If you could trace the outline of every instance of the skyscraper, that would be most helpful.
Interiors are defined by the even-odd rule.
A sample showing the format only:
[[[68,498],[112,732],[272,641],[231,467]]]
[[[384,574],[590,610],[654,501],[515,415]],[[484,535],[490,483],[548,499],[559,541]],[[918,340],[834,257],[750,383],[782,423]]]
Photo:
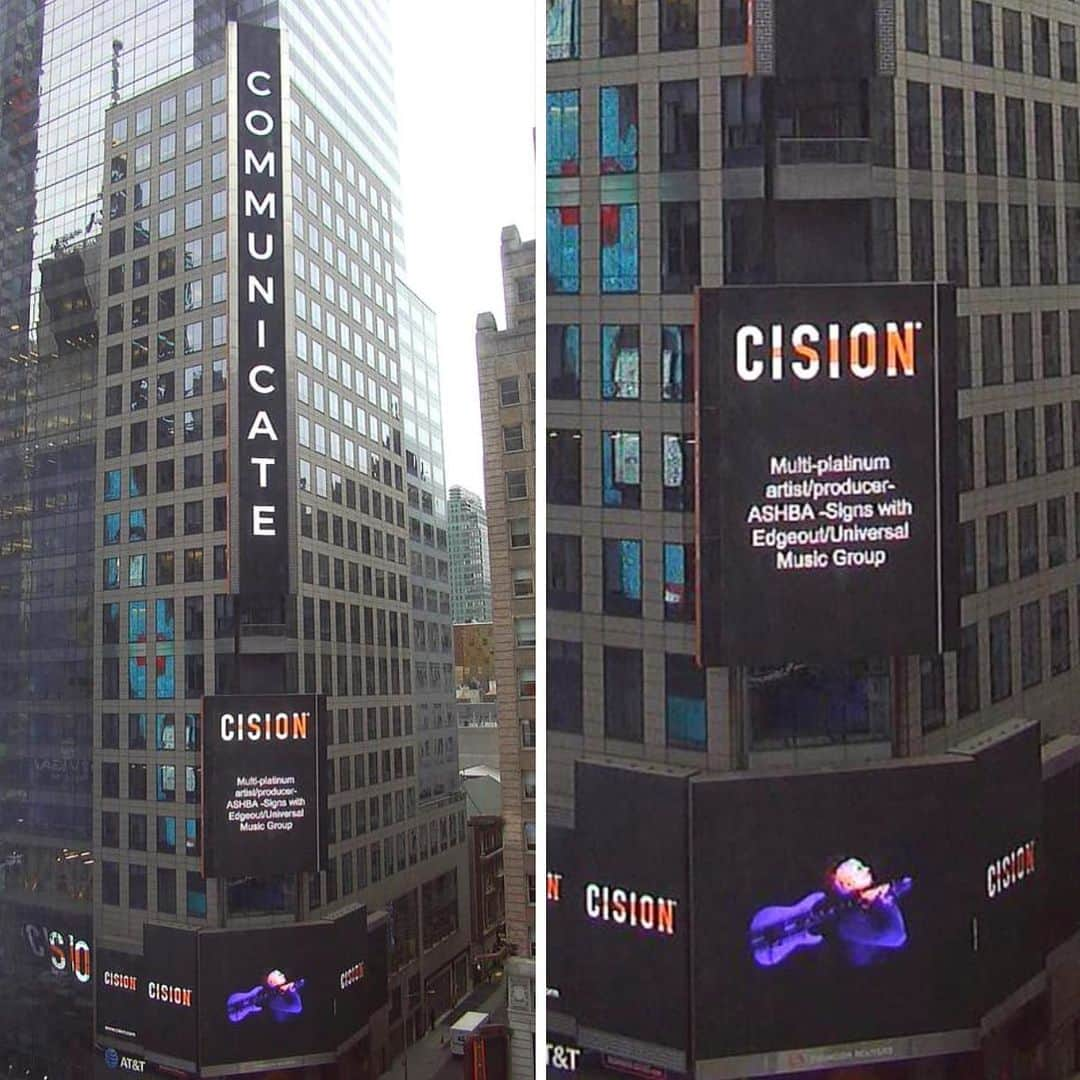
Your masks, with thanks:
[[[456,484],[450,490],[449,505],[452,605],[454,623],[491,622],[491,569],[487,514],[482,497]]]
[[[536,950],[535,804],[537,793],[535,754],[536,641],[534,587],[535,479],[535,322],[530,298],[535,287],[535,241],[523,242],[516,226],[502,230],[500,249],[506,306],[506,327],[500,330],[491,312],[477,317],[476,343],[484,449],[486,503],[490,514],[492,608],[502,808],[507,937],[514,956],[507,966],[511,1028],[512,1076],[531,1076],[534,993],[531,960]]]
[[[701,1077],[776,1074],[868,1058],[903,1034],[907,1058],[942,1056],[942,1062],[896,1065],[897,1075],[935,1075],[934,1069],[1014,1070],[1039,1053],[1059,1076],[1075,1066],[1058,1026],[1076,1015],[1056,980],[1041,998],[1043,915],[1019,886],[1010,892],[1014,930],[988,943],[1001,902],[986,900],[985,865],[963,844],[967,918],[954,923],[957,965],[976,962],[967,1012],[898,1019],[883,1001],[862,1026],[807,1020],[818,994],[836,1016],[851,1014],[840,990],[813,981],[813,944],[783,963],[748,932],[758,908],[794,903],[822,885],[788,883],[790,869],[829,838],[844,847],[822,791],[802,847],[793,841],[813,770],[842,770],[855,821],[858,789],[887,775],[910,783],[875,803],[897,836],[921,843],[920,773],[942,752],[978,756],[978,747],[1001,738],[1023,760],[1024,794],[988,809],[983,820],[1020,837],[1049,796],[1050,768],[1039,791],[1037,751],[998,728],[1018,715],[1040,722],[1044,762],[1058,755],[1077,726],[1070,701],[1077,685],[1077,405],[1070,373],[1080,370],[1079,218],[1071,185],[1080,167],[1075,12],[1071,5],[933,0],[744,3],[740,0],[547,0],[548,579],[549,1027],[569,1049]],[[725,435],[695,390],[733,360],[733,351],[701,349],[694,289],[745,286],[744,298],[783,284],[809,306],[825,295],[812,319],[773,310],[774,356],[783,361],[796,326],[857,323],[861,292],[833,288],[936,281],[957,286],[956,342],[940,358],[959,381],[958,459],[961,560],[944,571],[963,593],[958,650],[839,659],[698,666],[699,631],[731,617],[708,598],[728,551],[700,548],[703,513],[739,515],[712,462]],[[831,444],[878,445],[870,412],[862,426],[835,424]],[[744,421],[780,446],[798,426],[798,397],[783,432],[751,412]],[[739,892],[759,868],[781,886],[754,901]],[[651,973],[649,996],[620,993],[630,971]],[[765,612],[785,628],[799,617],[781,605]],[[942,818],[974,830],[962,806]],[[824,626],[837,616],[826,604],[815,617]],[[1006,964],[1006,940],[1022,952]],[[876,978],[890,969],[876,953]]]

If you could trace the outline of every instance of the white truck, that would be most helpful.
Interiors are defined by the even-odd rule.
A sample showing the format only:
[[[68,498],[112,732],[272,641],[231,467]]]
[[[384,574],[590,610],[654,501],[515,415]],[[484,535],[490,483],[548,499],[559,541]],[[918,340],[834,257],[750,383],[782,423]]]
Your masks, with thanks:
[[[466,1012],[450,1026],[450,1047],[452,1055],[464,1056],[466,1038],[489,1020],[489,1014],[481,1012]]]

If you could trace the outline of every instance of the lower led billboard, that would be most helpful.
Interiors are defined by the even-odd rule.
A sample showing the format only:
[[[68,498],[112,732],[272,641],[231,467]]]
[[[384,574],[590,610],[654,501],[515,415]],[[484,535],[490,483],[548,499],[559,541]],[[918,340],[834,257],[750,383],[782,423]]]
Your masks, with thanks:
[[[325,699],[314,695],[263,694],[208,697],[204,699],[203,773],[204,779],[204,874],[208,877],[280,874],[321,869],[325,858],[326,787],[323,774],[327,758],[322,719],[325,714]]]
[[[1043,864],[1047,874],[1046,891],[1047,897],[1044,944],[1048,951],[1061,945],[1080,929],[1080,841],[1080,740],[1065,739],[1057,746],[1044,764],[1043,795]]]
[[[576,1000],[573,983],[577,965],[573,938],[576,925],[580,924],[584,909],[577,910],[579,898],[583,898],[583,886],[576,869],[575,854],[575,832],[569,828],[549,826],[547,832],[546,910],[548,940],[546,1000],[548,1011],[576,1016]]]
[[[693,979],[695,1044],[697,1061],[969,1028],[978,1023],[976,972],[972,920],[977,894],[971,868],[974,780],[970,761],[936,758],[918,763],[816,773],[705,779],[691,783],[694,956]]]
[[[141,956],[100,947],[96,951],[95,980],[95,999],[96,1033],[104,1040],[122,1040],[136,1043],[141,1041],[144,994],[143,962]]]
[[[141,1002],[142,1043],[147,1054],[183,1063],[193,1067],[198,1060],[198,1019],[197,1015],[199,979],[196,943],[197,931],[184,928],[146,923],[144,927]]]
[[[627,767],[578,761],[575,771],[574,873],[559,901],[573,942],[572,1000],[577,1023],[680,1051],[686,1049],[689,1031],[687,989],[689,968],[688,871],[688,787],[686,774],[660,767]]]

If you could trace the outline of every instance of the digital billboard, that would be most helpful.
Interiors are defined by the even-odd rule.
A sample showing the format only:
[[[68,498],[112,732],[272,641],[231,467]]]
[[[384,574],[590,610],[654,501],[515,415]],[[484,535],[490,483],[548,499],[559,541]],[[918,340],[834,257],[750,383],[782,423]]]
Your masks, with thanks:
[[[972,917],[977,901],[971,846],[976,814],[974,771],[969,760],[939,758],[910,763],[813,773],[732,776],[691,782],[694,965],[693,974],[695,1053],[697,1061],[972,1028],[979,1018]]]
[[[576,833],[571,829],[549,825],[547,831],[546,910],[548,942],[546,1002],[548,1011],[575,1016],[577,996],[574,992],[573,982],[577,964],[574,941],[577,926],[584,919],[584,903],[577,904],[574,898],[583,897],[583,885],[576,870],[575,847]]]
[[[325,699],[315,695],[256,694],[209,697],[204,699],[203,775],[204,873],[207,877],[277,874],[321,869],[325,856],[326,785],[324,781],[325,735],[321,719],[325,712]]]
[[[148,923],[144,927],[141,1001],[143,1006],[135,1014],[142,1026],[141,1042],[148,1057],[163,1058],[185,1063],[193,1068],[198,1059],[198,1020],[197,1016],[199,979],[196,930]]]
[[[289,594],[288,502],[290,477],[284,303],[284,206],[282,138],[282,82],[279,31],[240,23],[236,25],[237,85],[232,129],[236,134],[232,172],[237,190],[238,236],[237,271],[233,284],[233,297],[237,313],[238,385],[236,400],[238,413],[233,450],[239,497],[239,551],[233,562],[240,593],[279,596]]]
[[[573,936],[571,996],[577,1024],[682,1051],[687,1047],[689,1020],[687,995],[689,942],[688,897],[688,791],[686,774],[659,766],[628,766],[580,761],[575,764],[575,813],[573,875],[559,895]]]
[[[95,976],[96,990],[95,1002],[96,1032],[103,1040],[117,1039],[138,1043],[141,1038],[143,1004],[145,993],[142,956],[98,946]]]
[[[959,620],[956,452],[955,289],[934,284],[707,288],[698,291],[697,418],[698,648],[702,665],[760,664],[938,653],[954,649]]]
[[[245,1066],[245,1070],[315,1059],[333,1060],[340,1044],[359,1031],[367,1019],[366,973],[367,949],[366,913],[362,910],[343,919],[256,930],[203,931],[199,935],[200,994],[199,1021],[201,1065],[205,1068]]]
[[[1080,823],[1080,738],[1068,737],[1048,746],[1043,775],[1043,807],[1042,862],[1046,875],[1046,909],[1044,947],[1049,950],[1061,945],[1080,929]]]
[[[1042,864],[1042,772],[1039,724],[1014,720],[957,745],[953,750],[975,762],[978,812],[974,819],[970,843],[975,859],[974,871],[979,893],[976,940],[979,984],[984,1012],[998,1004],[1043,969],[1043,923],[1046,877]]]

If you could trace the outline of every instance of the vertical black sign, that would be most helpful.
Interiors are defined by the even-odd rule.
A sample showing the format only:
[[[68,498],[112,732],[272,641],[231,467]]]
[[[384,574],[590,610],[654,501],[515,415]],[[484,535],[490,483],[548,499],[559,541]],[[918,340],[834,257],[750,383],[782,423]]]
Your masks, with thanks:
[[[325,699],[315,695],[264,694],[208,697],[204,699],[203,775],[204,779],[204,872],[207,877],[275,874],[319,870],[324,863],[325,845],[326,788],[322,777],[327,748],[321,718],[325,713]]]
[[[935,285],[733,287],[700,291],[697,415],[699,654],[703,664],[759,664],[937,653],[954,648],[959,621],[958,494],[956,474],[955,289]]]
[[[160,1057],[193,1063],[198,1061],[198,973],[197,934],[194,930],[148,923],[144,927],[141,999],[141,1041],[149,1058]]]
[[[239,557],[234,562],[239,593],[278,596],[288,594],[288,490],[287,388],[285,364],[281,74],[279,31],[237,24],[236,169],[238,188],[238,255],[234,295],[238,317],[238,421],[234,449],[239,488]]]
[[[95,955],[95,969],[96,992],[95,1009],[97,1034],[104,1040],[120,1039],[135,1043],[141,1040],[145,993],[142,957],[98,946]]]

